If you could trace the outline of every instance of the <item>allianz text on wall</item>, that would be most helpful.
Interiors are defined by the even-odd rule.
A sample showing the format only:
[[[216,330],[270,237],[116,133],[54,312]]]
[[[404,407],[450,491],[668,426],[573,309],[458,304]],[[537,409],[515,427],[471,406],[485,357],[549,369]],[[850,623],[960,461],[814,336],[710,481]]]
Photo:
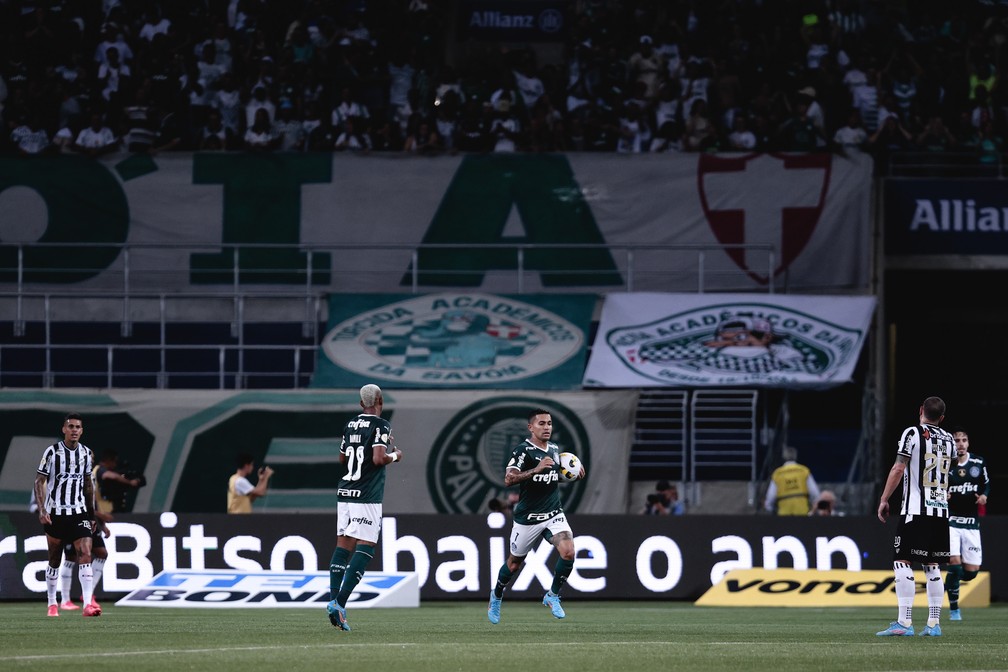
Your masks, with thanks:
[[[997,179],[985,180],[906,180],[890,179],[885,182],[886,253],[891,256],[912,255],[1001,255],[1008,253],[1008,245],[1005,234],[1008,230],[1008,203],[1002,181]]]
[[[698,516],[670,517],[585,515],[572,516],[578,554],[574,570],[564,594],[567,599],[696,599],[727,571],[741,568],[890,569],[894,524],[883,525],[871,517],[853,517],[789,519],[765,516]],[[323,515],[179,515],[170,513],[123,516],[114,525],[100,593],[124,594],[164,569],[325,570],[335,542],[335,517]],[[378,571],[417,571],[423,600],[452,599],[483,600],[499,565],[504,561],[510,524],[499,515],[406,515],[387,517],[371,569]],[[44,597],[45,542],[36,518],[26,513],[0,515],[0,600]],[[525,566],[510,588],[511,599],[537,599],[548,586],[555,557],[545,545],[530,554]],[[1004,557],[993,553],[988,569],[993,577],[992,600],[1008,599]],[[1008,519],[997,518],[985,520],[985,533],[991,540],[1008,531]]]

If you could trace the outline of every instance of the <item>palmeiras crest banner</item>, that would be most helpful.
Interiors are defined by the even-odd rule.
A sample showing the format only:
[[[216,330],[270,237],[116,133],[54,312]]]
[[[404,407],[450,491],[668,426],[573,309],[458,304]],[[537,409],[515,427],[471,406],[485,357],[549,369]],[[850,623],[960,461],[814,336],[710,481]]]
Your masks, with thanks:
[[[787,295],[626,293],[606,296],[598,331],[583,381],[585,387],[671,387],[750,386],[786,388],[826,388],[850,381],[867,334],[875,304],[874,297]]]

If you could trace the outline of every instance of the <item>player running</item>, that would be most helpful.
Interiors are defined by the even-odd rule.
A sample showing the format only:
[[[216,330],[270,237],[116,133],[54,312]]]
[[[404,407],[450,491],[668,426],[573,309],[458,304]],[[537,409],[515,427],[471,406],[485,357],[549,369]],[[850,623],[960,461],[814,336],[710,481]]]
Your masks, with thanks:
[[[529,438],[514,449],[506,468],[504,482],[506,488],[519,484],[519,499],[514,509],[509,556],[498,572],[496,585],[491,591],[488,609],[488,618],[493,625],[499,623],[503,591],[520,569],[527,555],[544,537],[557,549],[560,556],[555,566],[552,585],[543,599],[543,605],[549,607],[553,616],[561,620],[566,615],[560,603],[559,592],[573,569],[575,554],[572,531],[562,507],[558,487],[560,477],[556,470],[560,462],[558,445],[549,441],[552,434],[552,418],[548,410],[536,409],[528,415]],[[585,471],[582,465],[579,478],[585,478]]]
[[[949,597],[951,621],[962,621],[961,611],[958,604],[961,581],[969,581],[977,576],[982,560],[982,547],[979,525],[980,509],[986,505],[990,487],[985,459],[970,452],[968,433],[960,428],[953,432],[956,447],[957,459],[949,473],[949,519],[950,557],[945,584],[945,589]]]

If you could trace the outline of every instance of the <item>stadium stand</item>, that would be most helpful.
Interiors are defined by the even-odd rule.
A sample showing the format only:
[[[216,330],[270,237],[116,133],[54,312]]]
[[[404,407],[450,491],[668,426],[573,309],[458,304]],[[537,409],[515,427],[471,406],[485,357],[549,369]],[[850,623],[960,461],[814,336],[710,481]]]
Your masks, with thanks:
[[[870,152],[879,175],[1003,177],[1008,91],[1000,79],[1008,36],[1008,3],[1003,0],[779,0],[640,0],[570,0],[563,39],[553,44],[484,42],[464,36],[458,24],[460,0],[0,0],[0,152],[10,154],[211,151],[358,151],[430,154],[464,152],[666,152],[793,151]],[[322,324],[306,331],[303,323],[243,323],[236,334],[234,321],[133,322],[125,335],[121,322],[11,322],[0,323],[0,387],[298,388],[308,386]],[[653,436],[641,421],[636,469],[651,469],[647,448],[677,444],[678,436]],[[672,477],[682,477],[682,464],[662,464]],[[259,110],[265,110],[266,124],[252,125]]]
[[[0,378],[0,387],[219,389],[235,388],[284,389],[307,387],[314,369],[316,337],[303,335],[301,324],[258,322],[243,323],[240,335],[232,335],[229,322],[179,322],[164,324],[137,322],[132,324],[132,333],[123,337],[120,322],[50,321],[46,335],[46,323],[28,321],[24,336],[14,337],[11,323],[4,323],[0,329],[0,352],[3,356]]]
[[[443,0],[194,0],[130,2],[115,0],[21,0],[0,3],[0,41],[5,45],[0,80],[3,149],[29,154],[46,151],[151,151],[212,149],[407,151],[427,154],[445,151],[673,151],[796,150],[871,151],[887,170],[891,153],[955,151],[958,160],[1000,170],[1006,119],[1006,93],[999,79],[1008,35],[1008,5],[990,0],[896,2],[888,0],[738,0],[727,2],[580,0],[569,2],[567,28],[553,45],[487,42],[464,37],[456,9],[466,3]],[[268,124],[254,132],[249,128],[258,108],[267,109]]]

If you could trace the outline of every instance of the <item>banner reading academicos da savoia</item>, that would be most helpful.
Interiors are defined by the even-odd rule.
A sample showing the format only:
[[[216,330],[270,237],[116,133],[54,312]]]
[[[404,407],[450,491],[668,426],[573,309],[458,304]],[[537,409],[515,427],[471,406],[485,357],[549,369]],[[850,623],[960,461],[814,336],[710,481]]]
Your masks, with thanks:
[[[401,388],[467,388],[580,389],[591,318],[596,300],[595,295],[494,295],[477,292],[447,292],[422,295],[387,295],[333,296],[330,301],[328,331],[322,342],[313,387],[356,387],[372,381]]]
[[[849,382],[868,329],[876,301],[871,297],[772,295],[757,297],[739,294],[681,294],[633,293],[608,295],[603,306],[599,328],[584,378],[585,387],[695,387],[710,386],[827,387]]]

